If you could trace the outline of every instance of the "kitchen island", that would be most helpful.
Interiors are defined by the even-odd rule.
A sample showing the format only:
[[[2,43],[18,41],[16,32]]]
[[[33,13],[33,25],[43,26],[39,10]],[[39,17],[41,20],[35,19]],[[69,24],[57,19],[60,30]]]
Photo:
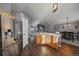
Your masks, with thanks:
[[[56,49],[61,46],[61,35],[60,35],[53,33],[36,33],[36,44],[45,45],[47,45],[53,48],[57,48]]]

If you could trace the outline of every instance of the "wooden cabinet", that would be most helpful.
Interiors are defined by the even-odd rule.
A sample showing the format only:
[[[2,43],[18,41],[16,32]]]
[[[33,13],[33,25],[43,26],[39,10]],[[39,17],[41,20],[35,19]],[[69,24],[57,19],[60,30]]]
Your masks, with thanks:
[[[59,46],[58,41],[58,37],[53,35],[43,34],[37,34],[36,37],[36,44],[44,44],[49,46],[53,48],[58,48]]]
[[[20,51],[21,53],[21,49],[20,45],[21,45],[20,41],[18,41],[16,42],[11,44],[3,48],[3,56],[15,56],[19,55]]]
[[[51,35],[46,35],[46,44],[52,43],[51,42]]]
[[[45,35],[41,34],[37,34],[36,37],[36,44],[45,44],[50,43],[50,38],[51,40],[50,36],[43,34]]]
[[[42,36],[40,35],[36,35],[36,44],[42,44]]]
[[[57,37],[52,35],[51,36],[50,43],[46,44],[50,47],[55,48],[57,49],[59,46],[57,39]]]

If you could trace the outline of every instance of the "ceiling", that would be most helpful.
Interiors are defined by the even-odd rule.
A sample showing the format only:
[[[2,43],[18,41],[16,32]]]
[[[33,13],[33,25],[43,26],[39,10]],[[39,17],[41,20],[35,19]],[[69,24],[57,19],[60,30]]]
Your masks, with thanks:
[[[66,19],[67,15],[69,18],[69,22],[70,22],[74,21],[79,20],[79,4],[77,3],[59,3],[58,6],[59,6],[57,12],[53,13],[52,10],[52,4],[50,3],[15,3],[17,4],[13,3],[15,4],[11,4],[12,8],[12,11],[16,11],[23,12],[29,17],[30,17],[33,22],[34,26],[35,25],[39,23],[44,24],[46,22],[48,22],[48,24],[55,25],[55,24],[66,23],[67,20]]]

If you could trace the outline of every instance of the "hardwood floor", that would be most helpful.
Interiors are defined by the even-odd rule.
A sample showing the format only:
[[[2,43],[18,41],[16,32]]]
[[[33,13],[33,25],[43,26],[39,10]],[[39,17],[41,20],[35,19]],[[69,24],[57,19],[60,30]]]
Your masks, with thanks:
[[[48,46],[44,45],[37,45],[33,43],[31,43],[27,45],[20,55],[21,56],[79,56],[79,47],[74,46],[69,44],[63,43],[62,42],[62,47],[58,48],[57,50]]]

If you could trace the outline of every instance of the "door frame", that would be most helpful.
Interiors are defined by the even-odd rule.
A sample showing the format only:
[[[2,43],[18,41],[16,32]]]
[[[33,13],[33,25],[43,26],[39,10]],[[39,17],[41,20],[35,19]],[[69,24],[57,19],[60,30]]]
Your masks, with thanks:
[[[2,56],[2,25],[1,18],[1,14],[0,16],[0,56]]]

